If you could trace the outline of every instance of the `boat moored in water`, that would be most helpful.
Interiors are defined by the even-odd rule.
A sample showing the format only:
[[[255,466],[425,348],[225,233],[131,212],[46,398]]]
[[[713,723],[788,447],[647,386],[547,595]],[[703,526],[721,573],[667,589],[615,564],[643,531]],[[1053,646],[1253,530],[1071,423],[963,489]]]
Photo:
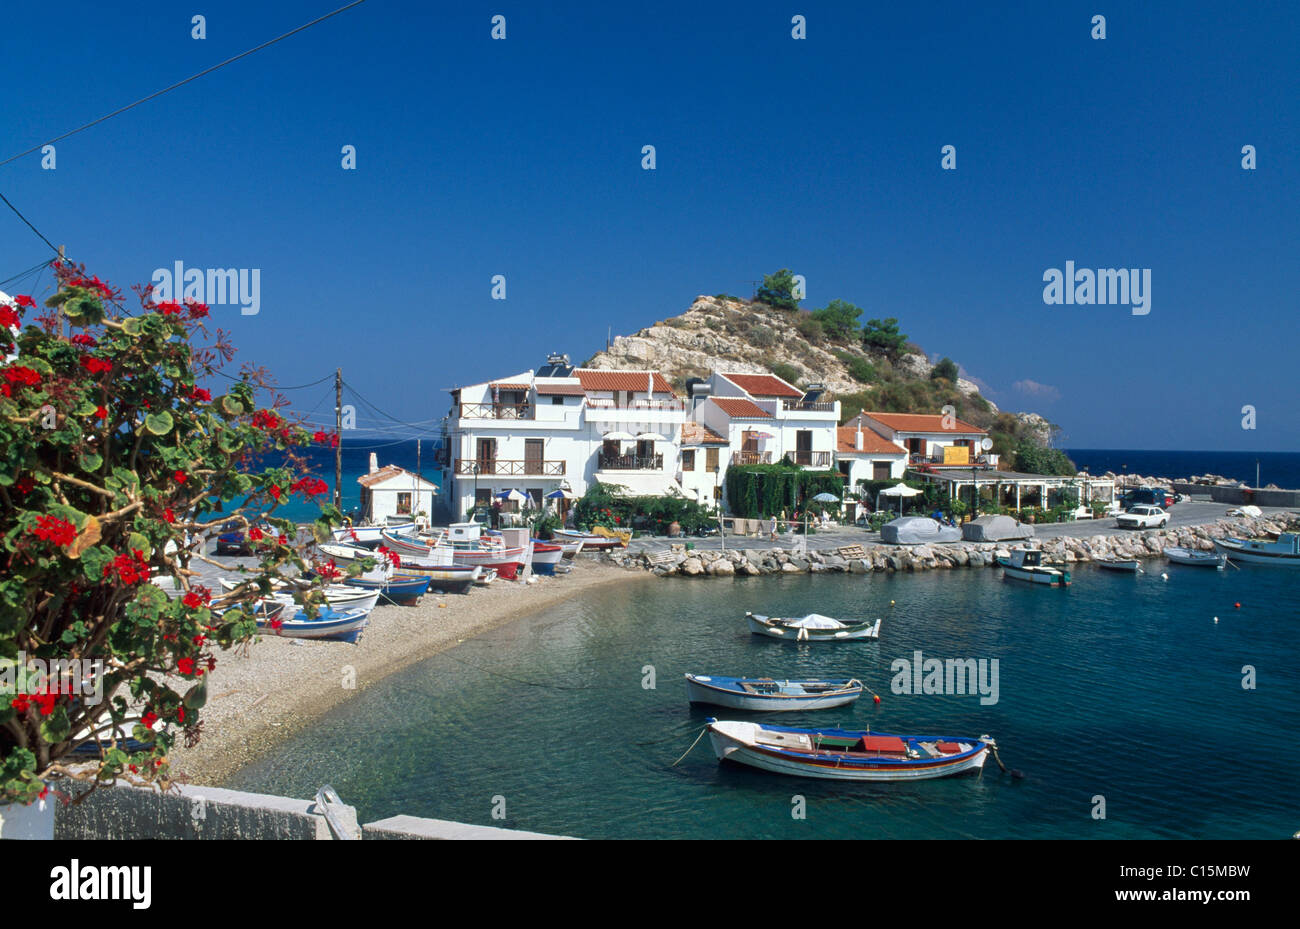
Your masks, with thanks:
[[[881,620],[856,622],[846,622],[815,613],[796,618],[769,617],[746,611],[746,618],[753,633],[791,641],[845,641],[878,638]]]
[[[1019,549],[1011,552],[1009,557],[998,557],[997,562],[1003,569],[1006,578],[1049,586],[1061,587],[1070,586],[1071,576],[1068,570],[1043,561],[1043,552],[1039,549]]]
[[[716,758],[776,773],[813,778],[854,781],[896,781],[932,779],[981,770],[989,750],[997,748],[990,736],[898,735],[877,732],[835,729],[805,729],[709,719],[707,728]]]
[[[1178,547],[1166,547],[1161,551],[1171,563],[1190,566],[1208,567],[1222,570],[1225,566],[1227,558],[1226,554],[1200,551]]]
[[[1232,537],[1212,540],[1216,549],[1233,561],[1291,567],[1300,567],[1300,536],[1292,533],[1281,533],[1276,540],[1258,539],[1245,540]]]
[[[780,680],[768,678],[729,677],[712,675],[698,675],[687,673],[685,677],[689,701],[743,710],[772,711],[814,710],[840,706],[857,701],[865,686],[856,678],[844,679]]]
[[[1095,562],[1099,568],[1112,571],[1127,573],[1141,573],[1141,567],[1139,559],[1108,559],[1106,560],[1099,560]]]

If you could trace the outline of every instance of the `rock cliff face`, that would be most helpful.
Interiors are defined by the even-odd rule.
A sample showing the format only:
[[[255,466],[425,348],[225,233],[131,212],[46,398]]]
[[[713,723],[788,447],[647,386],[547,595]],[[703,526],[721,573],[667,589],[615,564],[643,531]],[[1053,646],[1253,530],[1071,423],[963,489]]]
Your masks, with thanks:
[[[891,362],[882,355],[866,351],[859,342],[839,343],[806,335],[807,313],[794,313],[730,297],[699,296],[684,314],[664,320],[629,336],[616,337],[609,349],[593,356],[585,365],[596,368],[655,368],[680,387],[690,376],[706,376],[714,369],[742,373],[766,372],[782,364],[793,370],[799,383],[819,382],[838,395],[854,393],[872,386],[873,380],[856,378],[851,370],[855,363],[877,370],[888,369],[895,376],[916,381],[929,379],[933,366],[923,354],[908,353]],[[954,387],[966,397],[979,397],[978,385],[961,377]],[[1047,422],[1035,414],[1019,414],[1041,422],[1046,429]],[[997,407],[983,397],[995,415]]]

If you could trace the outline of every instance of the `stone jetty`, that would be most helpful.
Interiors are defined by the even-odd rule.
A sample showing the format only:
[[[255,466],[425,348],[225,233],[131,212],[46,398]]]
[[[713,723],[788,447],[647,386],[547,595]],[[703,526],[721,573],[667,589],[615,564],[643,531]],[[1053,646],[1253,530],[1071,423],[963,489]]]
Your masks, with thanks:
[[[1300,531],[1300,513],[1259,517],[1224,518],[1203,525],[1156,530],[1100,533],[1086,538],[1062,537],[991,543],[964,542],[905,546],[869,543],[829,549],[801,551],[743,548],[658,552],[615,552],[609,557],[626,569],[648,570],[660,577],[725,577],[834,572],[844,573],[909,572],[956,568],[995,566],[997,557],[1028,544],[1043,550],[1051,560],[1079,563],[1107,560],[1160,558],[1165,547],[1178,547],[1212,552],[1215,537],[1276,537],[1280,532]]]

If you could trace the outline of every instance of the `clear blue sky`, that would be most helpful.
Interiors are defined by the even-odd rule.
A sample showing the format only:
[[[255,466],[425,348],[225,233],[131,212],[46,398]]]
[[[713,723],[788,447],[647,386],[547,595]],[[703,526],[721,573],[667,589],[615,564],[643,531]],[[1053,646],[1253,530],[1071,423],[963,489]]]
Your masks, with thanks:
[[[807,276],[810,308],[840,296],[876,316],[894,316],[926,351],[954,356],[1003,408],[1037,410],[1064,427],[1065,446],[1300,450],[1300,412],[1295,381],[1300,179],[1300,16],[1294,3],[1172,3],[870,4],[864,3],[444,4],[372,1],[57,145],[57,169],[43,171],[39,154],[0,168],[0,188],[45,234],[102,277],[124,286],[169,266],[261,268],[261,313],[214,308],[246,359],[266,363],[286,386],[314,380],[339,366],[361,393],[404,420],[432,420],[447,410],[444,388],[534,367],[553,349],[581,359],[603,347],[607,327],[624,334],[684,311],[698,293],[750,294],[750,281],[785,265]],[[7,77],[0,113],[4,158],[342,5],[343,0],[211,1],[149,3],[6,4],[0,22]],[[1152,313],[1137,318],[1124,306],[1045,306],[1042,273],[1069,260],[1081,267],[1152,268]],[[0,212],[0,280],[41,260],[46,247],[6,210]],[[507,275],[508,300],[489,299],[492,275]],[[507,40],[489,39],[492,14],[507,15]],[[940,170],[942,145],[957,146],[957,171]],[[1242,405],[1258,407],[1258,430],[1241,430]],[[207,39],[191,39],[190,15],[207,15]],[[807,40],[790,39],[792,14],[807,16]],[[357,146],[358,171],[340,169],[343,145]],[[1107,39],[1090,39],[1092,14],[1107,15]],[[642,145],[657,146],[658,170],[641,170]],[[1244,144],[1257,146],[1258,170],[1241,170]],[[326,387],[295,396],[308,408]]]

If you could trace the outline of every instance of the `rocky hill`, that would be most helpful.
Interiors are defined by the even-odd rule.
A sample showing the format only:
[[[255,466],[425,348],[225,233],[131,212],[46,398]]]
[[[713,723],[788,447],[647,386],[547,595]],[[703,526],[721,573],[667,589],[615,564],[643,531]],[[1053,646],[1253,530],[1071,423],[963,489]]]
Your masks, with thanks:
[[[1026,437],[1042,447],[1048,444],[1054,427],[1035,413],[1004,413],[979,393],[978,385],[960,376],[954,382],[930,377],[935,368],[920,349],[912,345],[894,357],[866,349],[858,337],[834,341],[823,334],[806,311],[789,311],[731,296],[698,296],[686,312],[657,323],[630,336],[617,336],[606,351],[598,352],[584,364],[596,368],[653,368],[661,371],[681,393],[688,376],[706,376],[714,370],[744,373],[772,371],[800,386],[820,382],[840,401],[845,420],[864,408],[896,412],[937,412],[947,403],[953,403],[962,419],[1006,436],[1005,445]]]

